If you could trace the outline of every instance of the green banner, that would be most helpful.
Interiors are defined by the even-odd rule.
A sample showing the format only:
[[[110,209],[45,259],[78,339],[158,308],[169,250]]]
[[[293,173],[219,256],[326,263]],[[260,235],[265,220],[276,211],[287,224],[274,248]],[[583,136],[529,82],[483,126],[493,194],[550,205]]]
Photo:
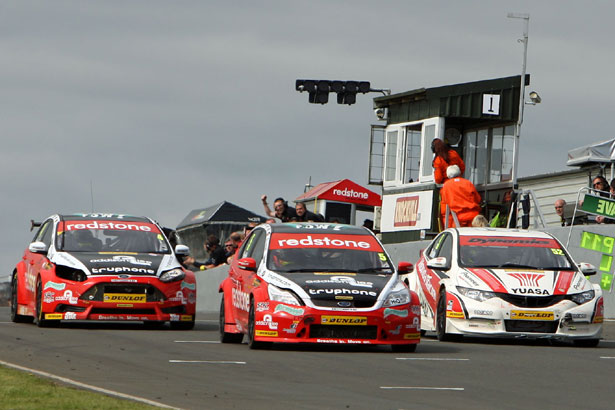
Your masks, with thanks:
[[[601,278],[600,285],[603,290],[610,290],[612,285],[613,278],[613,274],[605,273],[603,273]]]
[[[603,197],[586,194],[584,197],[583,202],[581,209],[586,212],[596,215],[600,215],[612,218],[615,218],[615,200]]]

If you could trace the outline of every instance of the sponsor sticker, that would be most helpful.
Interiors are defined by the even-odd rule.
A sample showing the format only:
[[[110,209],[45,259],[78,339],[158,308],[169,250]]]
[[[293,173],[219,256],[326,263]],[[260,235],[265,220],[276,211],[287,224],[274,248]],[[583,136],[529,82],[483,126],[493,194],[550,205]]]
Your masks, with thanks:
[[[404,339],[409,340],[413,340],[420,339],[420,333],[405,333],[404,335]]]
[[[146,303],[146,294],[131,294],[109,293],[105,293],[103,296],[103,302],[108,303],[124,303],[128,302],[133,303]]]
[[[256,336],[273,337],[277,337],[279,332],[275,331],[257,330],[255,330],[255,334]]]
[[[66,284],[64,283],[59,283],[51,282],[51,281],[45,283],[43,291],[49,288],[51,288],[57,290],[64,290],[66,286]]]
[[[269,302],[258,302],[256,307],[256,311],[259,312],[265,311],[269,310]]]
[[[194,283],[189,283],[185,281],[182,281],[181,284],[180,288],[182,289],[187,288],[185,289],[195,290],[196,288],[196,284]]]
[[[384,311],[384,316],[385,318],[391,315],[400,317],[404,318],[408,316],[408,310],[399,310],[390,308],[386,308]]]
[[[337,316],[323,315],[321,318],[321,324],[330,325],[367,325],[367,317],[351,316]]]
[[[46,303],[53,303],[55,299],[55,295],[53,292],[49,291],[50,292],[45,292],[45,293],[43,297],[43,302]]]
[[[180,321],[192,321],[192,315],[181,315],[180,317]]]
[[[462,312],[448,311],[446,313],[446,317],[453,318],[464,318],[464,314]]]
[[[283,312],[296,316],[302,316],[304,313],[304,309],[300,308],[295,308],[285,305],[281,304],[277,304],[274,310],[274,313]]]
[[[538,311],[529,311],[511,310],[510,315],[511,319],[522,320],[554,320],[554,312],[550,311],[536,312]]]
[[[460,246],[486,246],[509,247],[534,247],[555,248],[559,248],[558,244],[554,239],[542,238],[514,237],[486,236],[460,236]]]
[[[48,320],[60,320],[63,318],[63,314],[59,313],[47,313],[49,314],[45,314],[45,319]]]
[[[154,224],[139,222],[111,221],[84,220],[80,221],[72,221],[61,221],[58,225],[58,232],[80,230],[112,230],[135,231],[158,233],[161,233]]]
[[[270,242],[270,249],[316,248],[350,249],[380,252],[384,251],[378,242],[374,237],[366,235],[323,234],[291,233],[276,233],[272,235]]]
[[[67,320],[75,320],[76,318],[76,313],[74,312],[66,312],[64,315],[64,319]]]

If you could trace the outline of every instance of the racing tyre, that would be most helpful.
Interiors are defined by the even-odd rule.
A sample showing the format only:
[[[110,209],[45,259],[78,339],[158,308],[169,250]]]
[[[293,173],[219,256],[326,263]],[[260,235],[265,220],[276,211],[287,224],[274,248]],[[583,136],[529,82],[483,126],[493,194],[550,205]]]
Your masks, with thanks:
[[[255,330],[255,312],[254,301],[252,298],[250,305],[249,313],[248,330],[248,345],[250,349],[261,349],[270,348],[273,342],[262,342],[254,340]]]
[[[596,347],[599,343],[600,339],[578,339],[573,341],[574,346],[579,347]]]
[[[453,335],[446,332],[446,310],[447,306],[446,295],[446,289],[442,288],[439,296],[437,308],[436,319],[436,329],[437,339],[440,341],[457,341],[461,340],[462,336],[460,335]]]
[[[224,295],[223,293],[221,301],[219,317],[219,323],[220,339],[221,343],[241,343],[243,339],[243,333],[233,333],[225,332],[224,329],[226,321],[225,316],[225,302]]]
[[[12,279],[11,286],[11,304],[10,317],[12,322],[19,323],[23,323],[32,322],[33,318],[28,316],[21,315],[17,313],[18,305],[17,297],[18,291],[18,284],[17,273],[15,272]]]
[[[39,327],[56,327],[60,325],[60,320],[49,320],[43,319],[42,304],[42,284],[40,280],[38,280],[36,288],[36,301],[35,305],[36,307],[35,312],[34,323]]]
[[[392,352],[397,353],[411,353],[416,351],[417,345],[418,344],[398,344],[396,345],[391,345],[391,348]]]

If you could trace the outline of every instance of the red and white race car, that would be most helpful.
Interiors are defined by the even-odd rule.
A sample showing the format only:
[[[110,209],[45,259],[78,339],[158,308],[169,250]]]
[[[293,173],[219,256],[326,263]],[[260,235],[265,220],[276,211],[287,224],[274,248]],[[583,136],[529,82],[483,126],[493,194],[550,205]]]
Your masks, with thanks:
[[[439,340],[455,339],[462,335],[479,336],[567,339],[581,346],[596,346],[602,333],[603,311],[603,300],[600,286],[591,284],[584,276],[596,274],[595,266],[585,263],[576,264],[561,243],[551,235],[543,232],[488,228],[452,228],[440,233],[423,252],[414,272],[408,275],[410,288],[419,294],[422,307],[422,331],[436,331]]]
[[[235,255],[227,278],[221,283],[220,290],[223,294],[220,311],[221,342],[226,343],[240,343],[246,333],[250,348],[266,347],[273,342],[295,343],[380,344],[391,345],[394,351],[414,351],[420,339],[419,323],[420,309],[417,296],[399,279],[398,272],[377,238],[365,228],[346,225],[319,223],[287,223],[283,224],[264,224],[254,228]],[[407,262],[400,262],[398,270],[405,273],[413,266]]]
[[[188,247],[178,244],[174,252],[159,225],[149,218],[114,214],[75,214],[71,215],[52,215],[44,221],[12,274],[11,319],[15,322],[33,321],[39,326],[58,324],[63,320],[142,321],[149,325],[159,326],[168,320],[174,329],[190,329],[194,327],[196,304],[196,283],[194,273],[181,267],[175,254],[188,254]]]

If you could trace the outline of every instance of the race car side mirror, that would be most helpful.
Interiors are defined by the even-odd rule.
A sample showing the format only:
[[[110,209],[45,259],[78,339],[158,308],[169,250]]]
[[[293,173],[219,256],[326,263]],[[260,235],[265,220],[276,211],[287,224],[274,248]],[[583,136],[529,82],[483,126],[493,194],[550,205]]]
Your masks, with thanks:
[[[597,272],[596,267],[593,265],[589,263],[582,262],[578,264],[577,264],[583,275],[587,276],[591,276],[596,274]]]
[[[432,259],[427,262],[427,267],[431,269],[446,270],[450,269],[450,267],[446,258],[447,257],[437,257]]]
[[[46,254],[48,249],[47,245],[44,242],[38,241],[30,243],[29,248],[28,248],[30,252],[40,254]]]
[[[256,262],[253,258],[247,257],[238,260],[238,267],[243,270],[250,271],[256,271]]]
[[[400,261],[398,265],[398,274],[404,274],[411,273],[413,270],[413,264],[409,262],[404,261]]]
[[[180,244],[177,244],[175,248],[175,254],[178,256],[188,256],[190,252],[190,250],[188,246]]]

